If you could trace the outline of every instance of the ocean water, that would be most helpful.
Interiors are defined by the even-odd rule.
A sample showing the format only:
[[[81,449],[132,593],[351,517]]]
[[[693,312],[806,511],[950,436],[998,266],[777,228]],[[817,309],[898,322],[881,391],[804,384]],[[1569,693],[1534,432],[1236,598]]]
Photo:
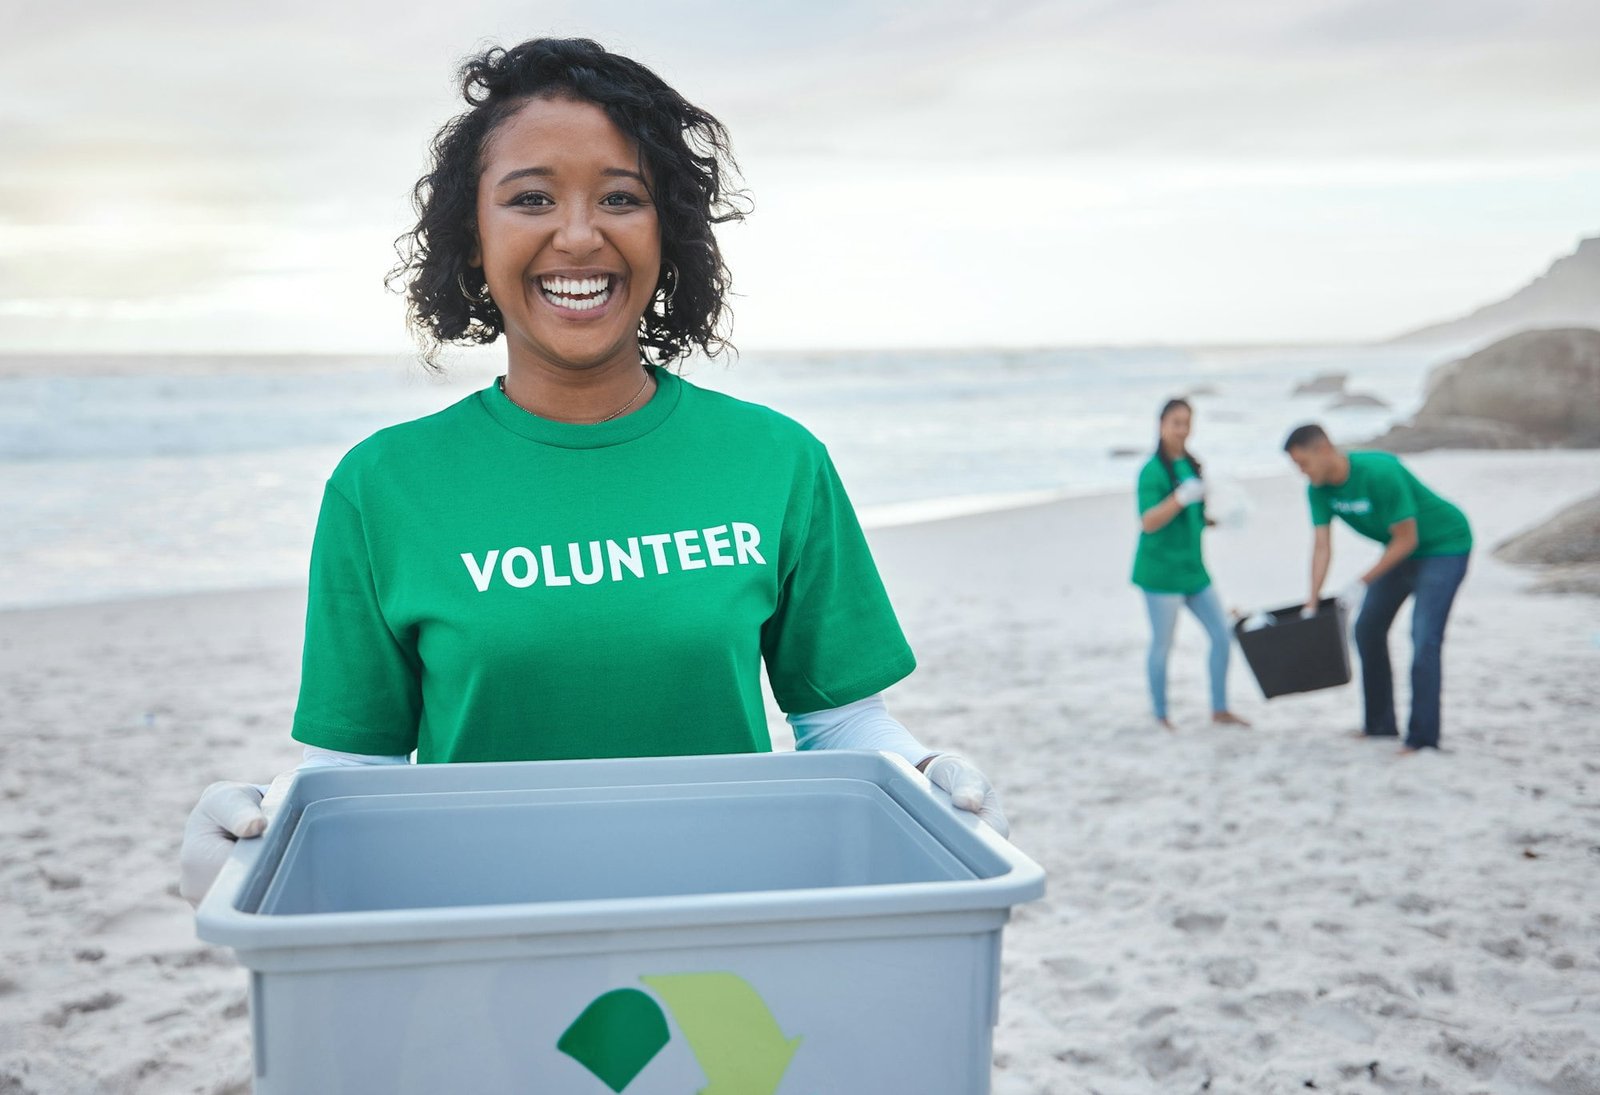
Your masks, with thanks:
[[[373,430],[439,409],[491,381],[495,370],[484,358],[437,379],[404,359],[343,357],[284,359],[218,356],[214,358],[0,358],[0,608],[302,582],[323,481],[342,453]],[[1432,357],[1414,348],[1333,347],[1277,349],[1148,348],[790,354],[746,353],[735,362],[692,362],[685,374],[704,386],[769,405],[803,422],[828,445],[865,523],[875,525],[1001,507],[1025,498],[1127,488],[1153,442],[1156,412],[1169,396],[1195,393],[1196,427],[1192,445],[1211,473],[1239,478],[1285,471],[1280,439],[1293,424],[1318,418],[1343,440],[1368,437],[1416,410]],[[1349,374],[1349,390],[1377,396],[1385,407],[1330,409],[1331,397],[1291,396],[1297,382],[1325,371]]]

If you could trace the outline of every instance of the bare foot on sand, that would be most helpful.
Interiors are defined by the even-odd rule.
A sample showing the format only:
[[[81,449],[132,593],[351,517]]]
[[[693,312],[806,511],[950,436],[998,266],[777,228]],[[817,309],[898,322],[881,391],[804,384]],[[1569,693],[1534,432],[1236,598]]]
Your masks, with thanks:
[[[1176,731],[1177,727],[1173,724],[1171,720],[1167,718],[1159,718],[1154,721],[1158,727],[1171,731]]]
[[[1218,725],[1238,726],[1244,728],[1248,728],[1252,725],[1247,721],[1229,711],[1219,711],[1213,713],[1212,720],[1213,724]]]

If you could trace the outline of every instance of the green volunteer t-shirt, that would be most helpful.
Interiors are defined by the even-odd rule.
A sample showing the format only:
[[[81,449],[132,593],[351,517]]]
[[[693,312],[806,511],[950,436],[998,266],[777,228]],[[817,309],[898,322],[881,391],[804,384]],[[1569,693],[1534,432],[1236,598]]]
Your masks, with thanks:
[[[1418,544],[1413,554],[1418,557],[1469,554],[1473,542],[1469,524],[1461,509],[1431,491],[1394,455],[1381,452],[1355,451],[1349,453],[1350,475],[1342,485],[1309,486],[1308,495],[1313,525],[1328,525],[1336,514],[1362,536],[1385,544],[1389,543],[1392,525],[1414,517],[1417,524]]]
[[[1191,595],[1200,592],[1212,583],[1202,557],[1202,536],[1205,525],[1204,501],[1185,507],[1172,521],[1156,531],[1140,533],[1132,574],[1133,583],[1149,592]],[[1173,481],[1158,457],[1152,456],[1140,471],[1137,484],[1137,508],[1141,515],[1168,497],[1174,489]],[[1194,469],[1188,459],[1179,457],[1172,466],[1179,482],[1195,477]]]
[[[658,369],[658,389],[646,406],[616,421],[587,426],[553,422],[524,412],[493,386],[432,416],[381,431],[348,453],[327,483],[312,554],[302,681],[292,735],[303,743],[346,752],[397,755],[415,750],[421,763],[726,753],[770,750],[759,677],[763,659],[777,700],[787,712],[802,713],[853,703],[906,677],[915,665],[840,481],[822,444],[796,423],[770,410],[709,392]]]

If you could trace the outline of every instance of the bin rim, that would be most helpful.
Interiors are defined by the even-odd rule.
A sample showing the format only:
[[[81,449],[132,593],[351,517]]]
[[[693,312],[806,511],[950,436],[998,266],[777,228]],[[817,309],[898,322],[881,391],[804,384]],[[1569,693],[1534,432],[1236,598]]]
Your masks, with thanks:
[[[1346,626],[1345,610],[1336,597],[1322,597],[1318,603],[1318,616],[1330,611],[1338,614],[1340,626]],[[1304,607],[1303,603],[1282,606],[1275,608],[1259,610],[1264,614],[1277,618],[1292,619]],[[1257,633],[1255,631],[1246,631],[1245,626],[1251,616],[1245,615],[1235,619],[1231,630],[1235,636]]]
[[[878,752],[831,750],[705,756],[390,766],[312,768],[297,772],[275,817],[261,838],[239,841],[195,914],[199,938],[242,951],[663,929],[934,913],[1000,911],[1044,895],[1046,874],[1038,864],[970,812],[959,810],[902,756]],[[315,801],[351,795],[347,785],[359,781],[362,794],[375,796],[449,792],[469,769],[475,785],[454,790],[596,789],[704,784],[849,779],[872,783],[974,874],[962,880],[752,891],[330,913],[264,914],[255,911],[305,808]],[[360,916],[361,942],[350,940],[352,915]]]

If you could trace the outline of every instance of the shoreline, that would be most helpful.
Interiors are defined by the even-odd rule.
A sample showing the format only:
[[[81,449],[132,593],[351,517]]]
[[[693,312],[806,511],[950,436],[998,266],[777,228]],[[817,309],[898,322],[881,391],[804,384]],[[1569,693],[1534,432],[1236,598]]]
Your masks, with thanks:
[[[939,524],[1004,516],[1014,512],[1082,503],[1099,509],[1110,499],[1130,499],[1132,487],[1055,488],[947,496],[913,501],[858,506],[858,518],[871,539],[891,530],[920,529]],[[1544,449],[1536,450],[1441,450],[1403,456],[1408,465],[1423,469],[1425,480],[1435,466],[1454,478],[1453,467],[1499,469],[1498,476],[1513,473],[1519,466],[1559,468],[1562,484],[1576,484],[1562,494],[1559,487],[1543,516],[1552,514],[1564,504],[1592,494],[1592,478],[1571,474],[1575,467],[1588,468],[1600,457],[1594,450]],[[206,597],[303,592],[303,582],[267,582],[233,586],[120,593],[69,600],[0,604],[0,617],[27,612],[44,612],[101,605],[156,603],[175,598]],[[1274,490],[1285,485],[1303,490],[1303,480],[1293,471],[1229,477],[1232,485],[1249,493]],[[1530,518],[1510,529],[1497,521],[1493,543],[1479,537],[1473,552],[1478,555],[1535,522]],[[1235,531],[1249,532],[1248,525],[1243,530],[1212,530],[1214,539],[1233,539]],[[1130,457],[1130,481],[1138,468]]]
[[[948,520],[980,516],[1084,499],[1129,494],[1127,490],[1086,489],[1081,491],[1063,488],[952,496],[858,507],[858,516],[864,530],[870,534],[881,529],[922,526]],[[29,612],[45,612],[102,605],[147,604],[171,599],[276,593],[304,593],[304,584],[297,582],[269,582],[232,586],[116,593],[77,600],[58,600],[33,603],[0,604],[0,616]]]

